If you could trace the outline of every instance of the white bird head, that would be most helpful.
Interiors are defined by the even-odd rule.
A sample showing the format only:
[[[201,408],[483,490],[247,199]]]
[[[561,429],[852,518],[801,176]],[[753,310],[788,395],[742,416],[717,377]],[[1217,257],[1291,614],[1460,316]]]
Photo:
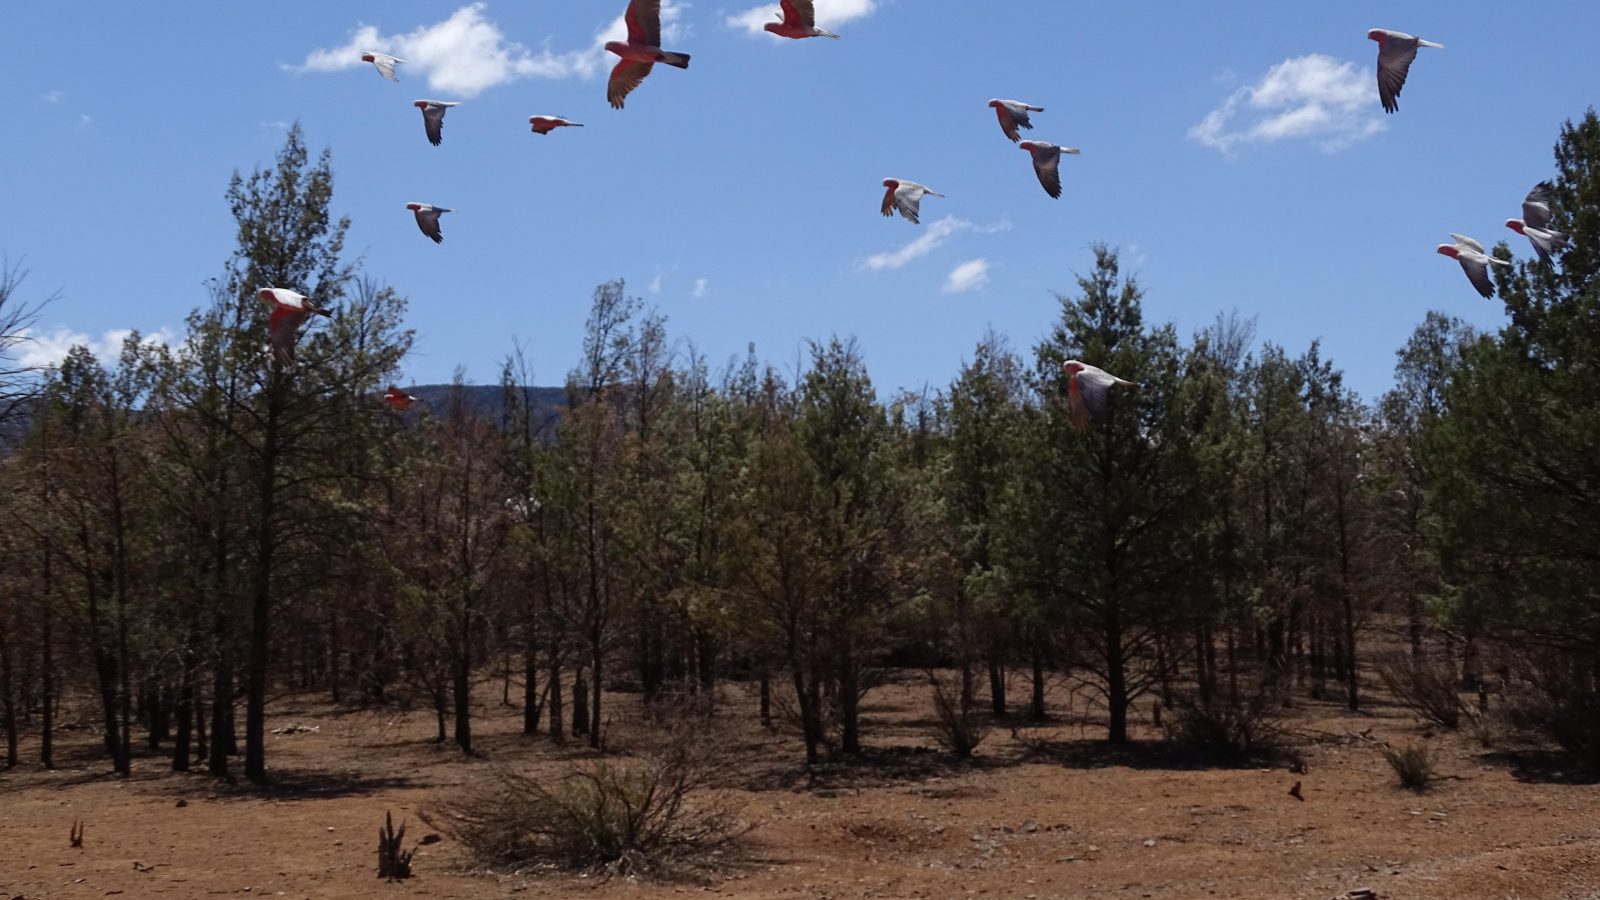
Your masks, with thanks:
[[[1077,360],[1068,360],[1063,363],[1063,370],[1069,377],[1075,375],[1084,370],[1086,365]]]
[[[415,211],[420,211],[425,206],[422,203],[412,202],[406,205],[407,210]]]
[[[883,180],[882,185],[888,188],[897,188],[899,185],[899,180],[892,178],[887,178]]]
[[[365,62],[375,62],[375,55],[371,52],[364,52],[361,56],[361,60]]]
[[[1526,226],[1524,220],[1516,218],[1506,220],[1505,226],[1520,234],[1527,234],[1524,230]]]
[[[1384,29],[1374,28],[1368,30],[1367,38],[1378,42],[1382,45],[1387,35],[1387,31]]]
[[[1448,256],[1452,258],[1459,258],[1459,251],[1455,244],[1439,244],[1436,249],[1437,253]]]

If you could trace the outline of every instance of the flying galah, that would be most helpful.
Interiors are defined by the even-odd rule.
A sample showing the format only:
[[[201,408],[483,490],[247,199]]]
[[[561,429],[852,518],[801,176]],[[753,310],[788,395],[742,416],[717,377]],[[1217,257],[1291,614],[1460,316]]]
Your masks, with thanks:
[[[405,64],[406,60],[389,55],[373,51],[367,51],[362,54],[361,58],[363,62],[371,63],[384,78],[393,81],[398,81],[395,71],[397,64]]]
[[[781,37],[800,39],[814,37],[825,37],[837,39],[841,36],[816,27],[816,17],[813,0],[781,0],[780,5],[781,10],[780,21],[768,23],[764,26],[765,30]]]
[[[886,189],[881,208],[882,216],[892,217],[893,212],[898,211],[902,217],[912,224],[919,224],[920,201],[924,195],[945,197],[921,184],[902,179],[888,178],[882,182]]]
[[[1458,260],[1467,276],[1479,294],[1486,299],[1493,297],[1494,289],[1489,274],[1489,265],[1511,266],[1511,263],[1488,255],[1481,244],[1472,238],[1452,233],[1449,235],[1455,240],[1455,244],[1439,244],[1435,250],[1439,253]]]
[[[529,122],[533,132],[542,135],[547,134],[553,130],[562,127],[583,127],[581,123],[577,123],[560,116],[536,115],[530,117]]]
[[[607,89],[608,100],[613,108],[623,109],[625,99],[650,73],[654,64],[658,62],[684,69],[688,68],[690,58],[688,54],[664,51],[660,47],[660,14],[661,0],[630,0],[625,16],[627,41],[608,41],[604,48],[622,58],[610,74]]]
[[[1060,178],[1058,168],[1062,154],[1080,154],[1079,148],[1063,147],[1045,141],[1021,141],[1020,148],[1029,152],[1032,156],[1035,170],[1041,184],[1052,198],[1059,198],[1061,191]]]
[[[1019,140],[1018,128],[1032,129],[1029,112],[1042,112],[1045,108],[1032,106],[1019,101],[999,99],[991,99],[987,105],[995,109],[1003,133],[1014,142]]]
[[[1510,219],[1505,223],[1507,227],[1527,237],[1542,261],[1549,265],[1552,261],[1552,254],[1566,247],[1569,240],[1569,235],[1549,228],[1552,217],[1550,206],[1554,188],[1552,182],[1544,181],[1535,186],[1522,203],[1524,215],[1522,219]]]
[[[331,317],[331,312],[317,306],[308,297],[288,289],[271,287],[258,289],[258,297],[264,302],[272,306],[268,327],[271,344],[276,358],[280,364],[288,365],[294,361],[294,350],[299,329],[309,315],[314,314]]]
[[[396,386],[391,384],[387,389],[383,397],[384,402],[397,411],[405,411],[414,403],[421,399],[406,392]]]
[[[413,105],[421,110],[428,139],[435,147],[442,143],[442,123],[447,109],[459,105],[459,102],[419,99]]]
[[[407,204],[406,208],[414,212],[419,229],[436,243],[442,243],[443,239],[439,221],[441,214],[456,211],[448,208],[440,208],[426,203],[412,202]]]
[[[1442,44],[1424,40],[1405,33],[1383,29],[1370,29],[1366,37],[1379,43],[1377,79],[1382,106],[1388,114],[1398,110],[1397,99],[1403,89],[1411,63],[1415,59],[1419,47],[1443,48]]]
[[[1099,368],[1074,359],[1063,362],[1063,370],[1069,380],[1068,390],[1070,411],[1075,425],[1079,430],[1087,430],[1093,425],[1104,425],[1110,421],[1112,410],[1111,389],[1115,386],[1137,388],[1137,384],[1114,376]]]

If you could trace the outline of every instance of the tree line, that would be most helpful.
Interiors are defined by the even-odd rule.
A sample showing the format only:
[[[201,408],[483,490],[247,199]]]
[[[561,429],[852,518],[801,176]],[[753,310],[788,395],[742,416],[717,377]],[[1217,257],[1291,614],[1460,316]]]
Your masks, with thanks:
[[[0,279],[0,409],[9,420],[0,477],[0,704],[8,766],[23,763],[22,737],[38,736],[30,756],[50,767],[64,703],[87,709],[113,768],[126,775],[136,754],[165,754],[173,768],[265,780],[268,703],[280,691],[320,691],[347,705],[411,705],[432,711],[439,739],[473,753],[474,695],[490,680],[522,711],[524,733],[604,747],[615,699],[635,694],[648,709],[712,703],[726,681],[750,685],[750,715],[796,731],[810,763],[863,752],[862,702],[892,668],[924,669],[959,713],[1042,720],[1051,683],[1068,673],[1090,686],[1109,741],[1125,743],[1136,702],[1214,711],[1318,697],[1359,709],[1375,646],[1405,646],[1413,671],[1442,666],[1463,685],[1523,684],[1553,711],[1551,735],[1571,748],[1600,747],[1600,280],[1600,122],[1592,112],[1562,128],[1556,148],[1556,226],[1575,237],[1555,267],[1528,261],[1497,274],[1508,321],[1491,333],[1431,311],[1397,354],[1394,388],[1367,403],[1315,342],[1297,351],[1255,338],[1254,321],[1229,311],[1192,336],[1144,317],[1141,287],[1107,246],[1065,294],[1053,329],[1030,349],[985,333],[948,386],[886,394],[871,382],[863,349],[847,337],[816,340],[795,372],[747,355],[714,365],[616,281],[598,286],[560,414],[547,417],[532,396],[530,362],[514,347],[501,368],[501,402],[486,413],[461,382],[441,400],[398,413],[378,400],[410,349],[404,298],[345,258],[329,153],[313,157],[296,126],[272,166],[232,179],[227,191],[239,244],[171,347],[131,336],[111,363],[79,346],[49,372],[25,373],[14,358],[33,316],[14,268]],[[305,336],[293,367],[274,366],[255,288],[294,286],[337,313]],[[1072,427],[1061,362],[1085,359],[1140,385],[1118,394],[1110,424],[1084,433]]]

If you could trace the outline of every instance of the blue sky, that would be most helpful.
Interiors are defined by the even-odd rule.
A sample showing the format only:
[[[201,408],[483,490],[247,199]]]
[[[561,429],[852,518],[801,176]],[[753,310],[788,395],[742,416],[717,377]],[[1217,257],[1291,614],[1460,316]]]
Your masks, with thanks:
[[[62,293],[37,329],[42,354],[77,336],[97,343],[125,328],[176,333],[233,247],[224,192],[230,173],[270,162],[287,122],[300,120],[313,147],[333,149],[337,211],[353,218],[347,249],[409,298],[418,343],[404,374],[417,383],[447,380],[458,363],[477,381],[492,381],[514,335],[526,342],[539,383],[558,383],[575,359],[593,285],[619,276],[716,362],[754,342],[762,357],[790,365],[807,338],[856,334],[880,391],[947,382],[988,325],[1028,349],[1058,314],[1049,290],[1071,291],[1095,240],[1117,244],[1147,290],[1147,316],[1192,331],[1229,306],[1259,317],[1258,335],[1298,350],[1315,337],[1368,398],[1389,386],[1394,351],[1431,306],[1492,327],[1503,310],[1476,297],[1457,266],[1432,250],[1451,230],[1532,252],[1502,225],[1534,182],[1550,176],[1557,128],[1596,101],[1600,3],[1184,4],[921,0],[818,0],[819,22],[843,40],[780,41],[742,25],[755,0],[674,3],[665,45],[694,55],[689,71],[659,67],[618,112],[604,102],[611,57],[595,45],[623,2],[43,3],[9,4],[0,42],[0,74],[10,105],[0,159],[10,214],[0,220],[0,250],[30,269],[29,294]],[[1062,163],[1063,199],[1051,201],[984,104],[993,96],[1044,105],[1029,136],[1083,148]],[[1382,115],[1373,81],[1372,26],[1407,31],[1446,44],[1420,53],[1395,116]],[[949,196],[924,200],[921,227],[877,215],[884,176],[909,177]],[[353,45],[375,40],[413,58],[394,85],[354,59]],[[443,147],[430,147],[411,101],[423,97],[465,101],[447,115]],[[451,207],[439,247],[424,239],[404,205],[413,199]],[[564,114],[587,126],[538,137],[525,123],[531,113]]]

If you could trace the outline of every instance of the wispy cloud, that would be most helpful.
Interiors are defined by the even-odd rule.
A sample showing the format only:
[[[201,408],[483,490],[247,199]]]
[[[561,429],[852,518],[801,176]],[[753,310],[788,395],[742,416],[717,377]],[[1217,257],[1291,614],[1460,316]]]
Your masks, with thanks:
[[[866,271],[877,271],[898,269],[915,260],[927,255],[947,243],[958,234],[970,231],[991,233],[1009,230],[1011,224],[1003,222],[988,226],[978,226],[970,221],[948,215],[925,227],[917,237],[896,249],[875,254],[862,261],[860,268]]]
[[[59,89],[54,89],[48,91],[41,95],[40,99],[44,102],[54,104],[58,103],[67,96],[67,92]]]
[[[694,281],[692,292],[692,296],[696,298],[705,298],[709,293],[709,280],[703,276]]]
[[[960,263],[950,272],[942,290],[947,293],[962,293],[984,287],[988,284],[990,264],[987,259],[979,258]]]
[[[26,329],[22,332],[23,340],[17,351],[18,362],[25,367],[52,367],[58,365],[74,346],[85,346],[103,363],[112,363],[119,357],[125,341],[132,333],[131,329],[110,329],[96,337],[61,326],[42,332]],[[153,332],[141,334],[142,343],[154,345],[170,345],[175,337],[171,329],[163,327]]]
[[[1318,54],[1286,59],[1270,68],[1258,83],[1238,88],[1188,131],[1189,138],[1231,156],[1241,145],[1299,139],[1313,141],[1323,152],[1335,152],[1383,130],[1370,72],[1355,63]]]
[[[877,5],[876,0],[814,0],[818,27],[827,28],[865,16],[873,12]],[[724,22],[730,27],[743,29],[753,33],[764,33],[765,24],[781,19],[779,3],[772,3],[746,9],[728,16]]]
[[[653,278],[648,282],[647,289],[650,294],[660,294],[663,283],[663,273],[658,269]]]
[[[399,70],[403,80],[408,73],[425,77],[430,90],[471,98],[492,87],[524,78],[564,79],[570,77],[589,78],[606,68],[605,42],[626,37],[626,26],[621,14],[598,29],[587,47],[557,54],[546,45],[535,52],[520,43],[508,39],[497,24],[485,15],[486,3],[478,2],[461,7],[442,21],[401,34],[383,35],[375,26],[363,24],[354,29],[345,45],[312,51],[301,64],[283,66],[293,72],[331,72],[363,66],[359,55],[368,49],[388,53],[408,61]],[[679,20],[685,4],[667,0],[662,5],[663,42],[671,41],[682,35]]]
[[[77,123],[77,127],[80,129],[85,129],[92,125],[93,121],[92,117],[87,114],[80,113]]]

